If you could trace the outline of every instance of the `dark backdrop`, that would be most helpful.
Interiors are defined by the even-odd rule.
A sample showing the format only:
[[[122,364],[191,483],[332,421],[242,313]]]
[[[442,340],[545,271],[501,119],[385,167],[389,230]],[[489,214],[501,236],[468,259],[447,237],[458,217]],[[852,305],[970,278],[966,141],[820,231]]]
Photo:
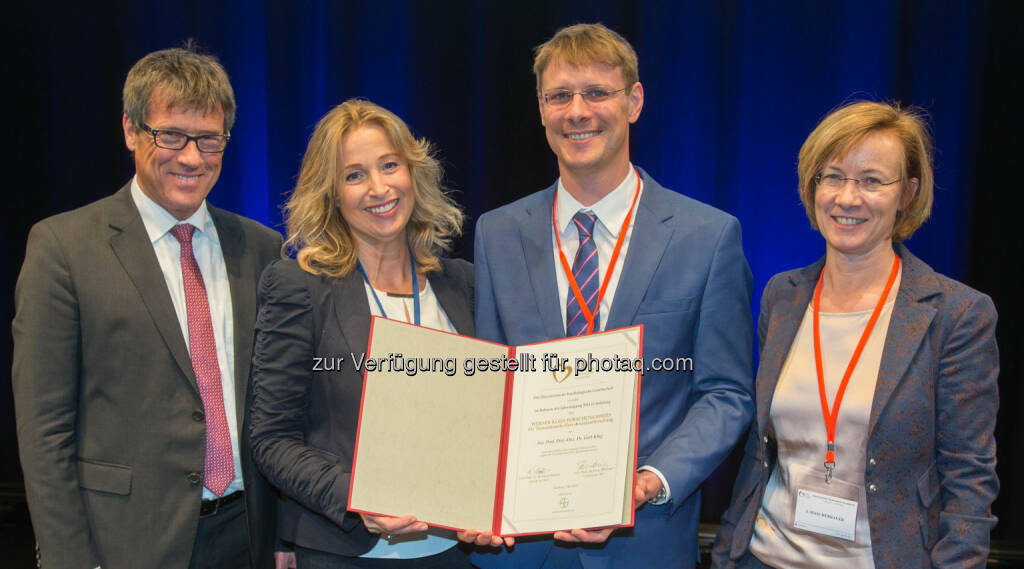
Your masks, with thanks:
[[[231,75],[239,105],[238,119],[211,202],[280,228],[280,204],[293,183],[312,126],[332,106],[352,96],[366,97],[395,111],[438,147],[452,188],[470,217],[455,254],[472,259],[472,225],[480,213],[551,184],[557,171],[536,112],[531,49],[563,25],[600,20],[625,35],[637,48],[647,102],[632,137],[632,158],[662,184],[726,210],[740,219],[758,297],[771,274],[812,262],[824,252],[822,238],[810,230],[796,192],[796,155],[802,140],[829,109],[852,99],[896,100],[926,108],[936,137],[936,198],[933,217],[907,244],[935,269],[992,295],[1000,315],[998,334],[1002,357],[998,471],[1003,484],[995,509],[1001,520],[994,537],[1023,539],[1022,492],[1015,483],[1022,477],[1020,386],[1022,334],[1019,282],[1022,247],[1016,77],[1022,64],[1021,9],[1012,3],[901,1],[812,2],[790,3],[727,0],[714,3],[639,1],[558,2],[523,0],[516,2],[274,2],[185,0],[178,2],[19,3],[5,7],[2,153],[6,201],[0,227],[0,317],[10,322],[14,286],[31,223],[108,195],[128,180],[133,171],[120,128],[120,89],[129,66],[147,52],[180,44],[190,36],[222,60]],[[0,344],[0,486],[16,494],[21,484],[9,382],[11,330],[4,325]],[[708,483],[704,521],[716,521],[728,498],[735,457]]]

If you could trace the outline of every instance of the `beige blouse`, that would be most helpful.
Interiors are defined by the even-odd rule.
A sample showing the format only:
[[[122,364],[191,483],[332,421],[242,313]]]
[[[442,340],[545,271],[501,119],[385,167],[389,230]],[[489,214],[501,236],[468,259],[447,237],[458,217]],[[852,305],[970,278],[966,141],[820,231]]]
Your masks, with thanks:
[[[895,294],[883,309],[850,379],[839,412],[835,437],[836,459],[835,480],[854,485],[859,492],[854,541],[809,532],[793,527],[796,485],[799,476],[808,475],[824,479],[824,461],[826,434],[818,389],[813,343],[813,308],[809,305],[777,382],[770,412],[768,427],[778,444],[778,461],[770,476],[755,524],[749,550],[762,562],[772,567],[799,568],[841,567],[870,569],[874,568],[864,485],[867,435],[874,392],[887,330],[895,301]],[[847,366],[873,310],[851,313],[820,313],[820,330],[824,376],[829,407],[834,404],[835,395]]]

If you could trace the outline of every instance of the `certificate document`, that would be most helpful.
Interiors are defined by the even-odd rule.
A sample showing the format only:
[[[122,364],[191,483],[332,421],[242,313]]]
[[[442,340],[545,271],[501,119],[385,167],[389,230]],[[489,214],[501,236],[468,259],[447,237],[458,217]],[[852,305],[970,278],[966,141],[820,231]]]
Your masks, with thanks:
[[[349,510],[397,516],[411,514],[431,525],[456,529],[489,530],[498,535],[538,534],[570,529],[632,525],[642,341],[642,325],[519,347],[510,347],[375,317],[366,357],[363,396],[349,496]]]
[[[621,525],[630,520],[633,509],[632,491],[635,468],[635,413],[639,385],[638,374],[630,366],[615,372],[615,358],[639,359],[640,328],[628,328],[523,347],[516,350],[521,360],[526,353],[541,358],[548,354],[558,354],[562,369],[518,371],[512,387],[511,408],[501,534],[543,533],[555,524],[560,529],[582,528]]]

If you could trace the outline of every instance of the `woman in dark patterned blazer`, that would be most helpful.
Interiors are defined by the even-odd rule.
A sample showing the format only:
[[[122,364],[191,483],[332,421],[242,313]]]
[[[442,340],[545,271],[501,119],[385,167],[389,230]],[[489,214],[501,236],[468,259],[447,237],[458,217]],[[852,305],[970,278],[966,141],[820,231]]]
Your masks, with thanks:
[[[996,522],[990,507],[998,491],[994,430],[997,405],[998,354],[995,339],[996,311],[989,297],[935,272],[901,245],[930,215],[933,187],[930,140],[920,116],[892,105],[859,101],[828,114],[806,140],[799,154],[800,194],[813,227],[825,238],[826,256],[813,265],[774,276],[763,293],[758,330],[761,352],[757,383],[757,418],[746,446],[744,460],[712,554],[715,567],[985,567],[990,531]]]

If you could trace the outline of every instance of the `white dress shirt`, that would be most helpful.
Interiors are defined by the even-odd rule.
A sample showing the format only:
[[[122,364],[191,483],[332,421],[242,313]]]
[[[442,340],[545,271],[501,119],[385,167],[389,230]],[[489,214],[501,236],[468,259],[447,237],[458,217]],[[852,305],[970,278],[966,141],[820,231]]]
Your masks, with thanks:
[[[580,243],[578,230],[572,220],[578,211],[591,210],[597,218],[593,232],[599,263],[599,277],[603,283],[623,223],[637,191],[638,177],[635,169],[631,163],[627,176],[616,188],[596,203],[588,207],[582,205],[566,190],[561,180],[557,181],[556,198],[556,220],[563,252],[571,268]],[[594,331],[603,331],[607,322],[629,248],[636,217],[634,209],[605,293],[600,302],[598,320],[595,324]],[[571,292],[567,275],[561,263],[553,226],[552,233],[553,253],[560,311],[564,330],[566,325],[566,307],[568,296]],[[656,468],[644,464],[637,469],[651,472],[658,476],[665,490],[665,499],[658,504],[667,502],[672,496],[666,479]],[[639,193],[644,192],[641,179]]]
[[[631,164],[627,176],[615,189],[590,207],[583,206],[567,191],[559,178],[556,193],[556,219],[563,251],[571,268],[580,243],[578,231],[572,220],[577,211],[590,210],[598,217],[593,233],[599,261],[599,278],[604,279],[623,222],[632,202],[637,185],[637,174]],[[618,258],[599,308],[598,320],[595,324],[594,331],[604,330],[629,246],[635,219],[635,212],[629,224]],[[568,296],[571,292],[568,280],[560,260],[557,244],[552,233],[553,250],[560,311],[564,330],[566,323],[566,307]]]
[[[142,192],[136,177],[131,181],[131,196],[139,212],[159,263],[187,346],[189,337],[186,301],[180,259],[180,243],[168,231],[179,223],[187,223],[196,227],[193,237],[193,252],[201,273],[207,294],[216,346],[216,351],[221,380],[225,411],[230,435],[235,474],[234,479],[225,491],[225,496],[243,488],[236,409],[234,365],[234,344],[232,303],[227,272],[218,234],[205,201],[192,216],[181,222]],[[219,498],[204,486],[203,499],[210,500]]]

